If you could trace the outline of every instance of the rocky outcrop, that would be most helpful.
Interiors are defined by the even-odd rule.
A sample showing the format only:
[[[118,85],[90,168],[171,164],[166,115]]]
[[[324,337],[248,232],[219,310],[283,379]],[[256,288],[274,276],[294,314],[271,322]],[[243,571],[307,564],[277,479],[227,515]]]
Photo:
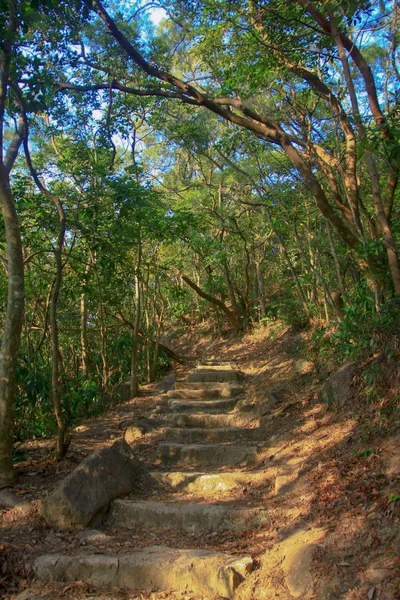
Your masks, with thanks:
[[[348,404],[354,394],[354,390],[352,384],[357,368],[355,363],[351,362],[344,365],[338,370],[330,376],[324,384],[319,393],[319,400],[327,404],[329,408],[342,407]]]
[[[125,496],[133,491],[145,474],[145,468],[139,460],[135,458],[129,445],[121,439],[111,446],[100,450],[88,456],[73,472],[60,482],[50,495],[42,501],[41,511],[48,525],[54,529],[65,530],[82,529],[99,521],[113,499]]]

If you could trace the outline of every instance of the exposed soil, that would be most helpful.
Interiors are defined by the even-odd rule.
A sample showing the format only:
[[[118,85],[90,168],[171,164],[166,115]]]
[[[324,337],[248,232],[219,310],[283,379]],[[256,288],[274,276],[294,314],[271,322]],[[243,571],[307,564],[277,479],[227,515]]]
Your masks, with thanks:
[[[254,418],[261,418],[262,429],[257,443],[262,447],[257,464],[242,469],[263,468],[263,475],[250,486],[214,499],[231,505],[267,506],[269,518],[267,525],[238,535],[234,532],[186,533],[169,530],[162,534],[115,530],[106,524],[103,529],[105,535],[94,543],[75,533],[57,533],[48,529],[37,509],[25,516],[14,510],[0,512],[0,597],[10,599],[29,587],[27,598],[66,599],[128,599],[191,598],[190,594],[177,595],[173,591],[153,594],[94,588],[85,584],[45,584],[33,581],[31,565],[38,555],[55,552],[77,553],[88,547],[93,552],[120,554],[158,543],[174,547],[219,549],[234,554],[249,554],[255,558],[259,567],[238,590],[239,600],[266,599],[317,598],[323,600],[393,600],[400,597],[400,427],[398,406],[390,413],[383,409],[382,399],[373,403],[359,390],[350,406],[332,412],[319,402],[317,394],[326,375],[319,365],[300,361],[302,354],[296,348],[296,339],[303,338],[303,349],[307,344],[307,335],[269,328],[256,330],[242,339],[227,336],[216,339],[199,328],[198,335],[183,336],[175,346],[181,353],[199,357],[234,360],[245,374],[246,393],[240,404],[241,411],[253,410]],[[164,402],[153,386],[145,386],[138,398],[118,406],[100,417],[83,423],[74,430],[72,444],[65,460],[57,464],[53,457],[52,440],[32,440],[17,448],[22,460],[18,464],[19,482],[16,493],[32,501],[36,507],[43,496],[90,452],[111,443],[121,435],[120,423],[129,418],[149,414]],[[302,571],[311,580],[306,593],[297,597],[287,572],[293,548],[312,549]],[[159,489],[138,489],[137,497],[172,500],[172,495]],[[173,501],[208,501],[186,494],[173,494]],[[182,380],[190,367],[177,367],[177,377]],[[141,454],[143,461],[152,459],[151,450],[145,449]]]

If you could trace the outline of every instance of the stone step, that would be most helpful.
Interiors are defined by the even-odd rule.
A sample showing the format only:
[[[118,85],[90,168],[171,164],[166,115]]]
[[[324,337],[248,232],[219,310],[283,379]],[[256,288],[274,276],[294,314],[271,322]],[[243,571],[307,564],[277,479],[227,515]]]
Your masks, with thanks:
[[[199,369],[191,372],[187,377],[187,382],[196,382],[200,383],[207,382],[238,382],[241,378],[241,372],[232,369],[226,370],[217,369],[215,370],[206,368],[208,369]]]
[[[93,585],[118,587],[124,589],[139,589],[147,592],[154,591],[165,591],[173,589],[178,592],[194,594],[211,598],[217,595],[227,598],[232,598],[237,588],[254,568],[253,560],[249,556],[240,557],[219,552],[195,549],[182,550],[159,546],[153,546],[131,553],[120,555],[103,555],[99,554],[68,556],[59,554],[41,556],[35,562],[33,567],[36,578],[43,581],[68,582],[80,581]]]
[[[196,366],[196,370],[237,370],[237,367],[235,363],[229,362],[220,362],[200,361]]]
[[[242,427],[208,428],[184,428],[164,427],[161,432],[161,439],[185,444],[206,443],[253,442],[259,438],[260,434],[259,429],[247,429]]]
[[[239,395],[244,389],[240,386],[229,385],[225,387],[219,388],[208,387],[204,389],[192,389],[188,388],[184,389],[175,389],[167,391],[167,397],[175,399],[207,399],[224,398],[233,397]]]
[[[190,503],[186,504],[178,503],[173,504],[146,500],[142,501],[132,501],[126,500],[115,500],[112,504],[109,519],[112,526],[121,529],[160,531],[175,529],[182,531],[215,531],[228,529],[238,531],[249,530],[267,522],[267,510],[263,507],[232,507],[221,504],[204,504]]]
[[[225,389],[236,385],[229,382],[197,382],[177,381],[174,386],[174,389],[179,390],[187,389],[191,390],[198,389],[204,390],[209,389]]]
[[[204,412],[215,413],[232,410],[238,402],[238,398],[227,398],[229,399],[209,400],[181,400],[169,399],[168,404],[169,408],[175,411],[192,412]]]
[[[181,465],[202,467],[211,466],[215,467],[230,466],[249,461],[257,455],[257,447],[253,446],[222,444],[181,444],[166,442],[161,442],[158,447],[158,454],[162,462],[165,466],[176,465]]]
[[[199,495],[206,495],[218,493],[229,492],[239,489],[242,490],[249,487],[256,486],[271,486],[270,478],[266,476],[264,471],[255,471],[247,472],[237,471],[215,473],[175,471],[164,472],[156,471],[151,472],[151,477],[168,491],[187,492]]]
[[[167,413],[159,416],[154,420],[154,424],[161,427],[166,426],[170,426],[182,428],[205,428],[209,429],[243,425],[246,424],[249,418],[248,415],[244,415],[237,413],[208,413],[204,412],[194,413],[177,413]]]

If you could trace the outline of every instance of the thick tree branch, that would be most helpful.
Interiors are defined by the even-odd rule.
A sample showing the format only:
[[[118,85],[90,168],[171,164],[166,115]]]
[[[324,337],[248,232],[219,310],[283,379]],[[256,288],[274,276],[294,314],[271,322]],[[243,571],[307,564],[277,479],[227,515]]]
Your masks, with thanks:
[[[24,120],[21,114],[18,120],[18,125],[10,144],[9,144],[6,155],[4,161],[4,169],[9,176],[16,159],[18,155],[19,150],[24,138],[25,132],[25,125]]]

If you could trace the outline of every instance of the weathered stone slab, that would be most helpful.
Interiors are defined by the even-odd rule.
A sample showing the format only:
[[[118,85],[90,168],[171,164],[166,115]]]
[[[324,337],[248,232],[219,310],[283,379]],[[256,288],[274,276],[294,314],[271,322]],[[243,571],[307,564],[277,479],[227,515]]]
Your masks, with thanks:
[[[174,388],[177,390],[199,390],[220,389],[218,390],[228,389],[232,387],[236,387],[236,383],[226,382],[198,382],[176,381]]]
[[[92,453],[70,474],[58,484],[54,490],[42,501],[41,511],[48,525],[55,529],[66,530],[81,529],[97,522],[107,509],[111,500],[131,493],[145,474],[145,468],[139,460],[135,458],[129,445],[121,439],[111,446]]]
[[[219,370],[217,371],[226,370],[237,370],[235,363],[228,361],[224,361],[220,362],[216,361],[206,361],[208,360],[199,362],[196,366],[196,370]]]
[[[269,486],[271,482],[269,478],[262,472],[256,471],[249,472],[243,471],[235,471],[216,473],[174,471],[166,472],[155,471],[150,474],[159,484],[173,491],[184,491],[201,496],[213,495],[217,493],[230,492],[237,489],[243,489],[252,485]]]
[[[162,531],[172,529],[187,531],[213,531],[229,529],[239,531],[253,528],[267,522],[267,510],[262,507],[232,507],[221,504],[197,504],[193,503],[183,504],[172,504],[145,500],[135,502],[127,500],[115,500],[111,506],[110,519],[113,526],[122,529]]]
[[[161,439],[181,443],[191,444],[200,443],[208,443],[251,442],[255,441],[260,434],[258,429],[249,429],[238,427],[212,428],[177,428],[167,427],[162,429],[161,434]]]
[[[176,465],[199,466],[203,467],[208,466],[213,466],[217,467],[226,466],[233,466],[255,457],[257,453],[257,448],[253,446],[247,446],[216,444],[179,444],[163,442],[159,446],[159,451],[161,460],[164,465]]]
[[[207,399],[209,400],[217,398],[228,398],[236,396],[242,392],[242,387],[229,384],[216,388],[210,386],[204,389],[198,388],[194,388],[172,389],[167,392],[168,398],[181,399]]]
[[[177,411],[207,412],[219,412],[232,410],[238,402],[237,398],[226,398],[228,399],[214,400],[205,400],[201,401],[195,400],[175,400],[173,399],[169,400],[168,404],[171,409]]]
[[[179,592],[188,592],[211,598],[217,595],[227,598],[232,598],[237,588],[254,569],[253,560],[249,557],[239,557],[223,553],[204,550],[179,550],[160,546],[146,548],[140,551],[119,556],[110,556],[97,554],[84,556],[46,555],[39,558],[33,565],[36,578],[46,581],[74,582],[83,581],[93,585],[114,586],[126,589],[140,589],[146,591],[175,590]]]
[[[240,380],[241,376],[240,372],[233,370],[219,370],[221,369],[215,370],[207,368],[208,369],[199,369],[190,373],[187,378],[187,382],[236,382]]]
[[[203,412],[197,413],[180,413],[176,412],[174,413],[162,415],[158,420],[159,425],[162,426],[169,425],[174,427],[201,428],[207,428],[207,429],[245,425],[251,420],[251,416],[234,412],[236,413],[207,413]],[[256,420],[254,424],[258,424],[258,420]]]

